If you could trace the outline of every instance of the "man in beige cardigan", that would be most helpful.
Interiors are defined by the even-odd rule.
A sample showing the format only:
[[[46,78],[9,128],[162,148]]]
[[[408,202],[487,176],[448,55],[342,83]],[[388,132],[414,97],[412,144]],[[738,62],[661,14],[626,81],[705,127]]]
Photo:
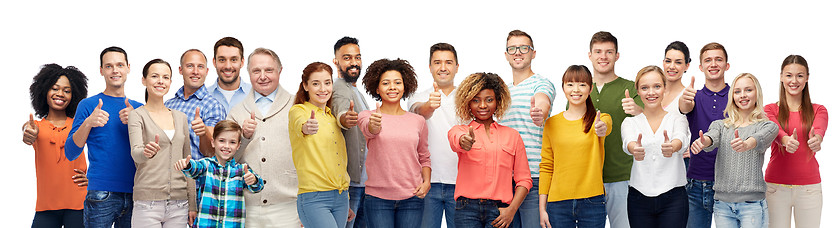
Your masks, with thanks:
[[[276,53],[269,49],[258,48],[249,55],[247,68],[250,76],[253,89],[243,101],[232,108],[227,118],[236,122],[242,126],[243,130],[242,145],[235,155],[236,160],[242,163],[246,163],[257,173],[261,174],[264,180],[265,187],[263,191],[257,193],[245,192],[245,227],[300,227],[296,206],[297,188],[298,183],[296,171],[292,161],[291,146],[288,134],[288,116],[289,110],[293,104],[293,96],[279,85],[279,76],[282,69],[282,65]]]

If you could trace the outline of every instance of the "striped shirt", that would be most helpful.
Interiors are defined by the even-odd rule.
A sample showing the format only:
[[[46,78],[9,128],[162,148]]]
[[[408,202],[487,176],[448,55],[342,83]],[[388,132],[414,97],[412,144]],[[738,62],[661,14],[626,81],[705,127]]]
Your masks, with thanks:
[[[531,177],[539,177],[539,165],[541,161],[541,152],[543,127],[535,125],[530,116],[530,104],[531,99],[535,94],[540,93],[547,95],[552,104],[556,93],[553,83],[546,78],[538,74],[534,74],[517,85],[508,84],[511,95],[511,105],[499,123],[505,126],[511,127],[519,132],[525,145]]]
[[[187,98],[184,97],[184,88],[182,87],[176,92],[175,96],[164,103],[165,107],[180,111],[186,114],[189,123],[191,124],[195,116],[195,111],[197,107],[200,107],[200,116],[206,126],[213,127],[220,121],[226,119],[226,112],[224,106],[215,99],[207,90],[204,85]],[[191,155],[193,159],[198,159],[206,157],[199,151],[199,138],[190,127]]]
[[[222,165],[219,164],[215,156],[198,160],[190,160],[190,166],[182,171],[186,176],[194,179],[200,177],[204,180],[200,183],[203,187],[199,197],[200,201],[198,210],[198,218],[196,222],[197,227],[244,227],[245,210],[244,203],[244,189],[257,193],[264,189],[263,180],[259,175],[254,174],[257,179],[255,185],[247,185],[243,177],[245,173],[241,164],[237,164],[234,158]],[[249,168],[252,173],[254,172]]]

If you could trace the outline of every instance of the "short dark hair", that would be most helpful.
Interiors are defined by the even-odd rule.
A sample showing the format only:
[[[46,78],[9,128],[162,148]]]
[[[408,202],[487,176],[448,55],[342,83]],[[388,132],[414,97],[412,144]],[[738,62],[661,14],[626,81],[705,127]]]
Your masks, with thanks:
[[[37,75],[33,77],[33,81],[30,87],[30,91],[31,105],[35,111],[35,115],[42,119],[49,114],[49,107],[47,94],[52,87],[61,76],[66,76],[70,83],[71,89],[71,98],[64,113],[69,117],[74,117],[78,103],[83,99],[87,97],[87,77],[79,70],[75,67],[69,66],[65,68],[55,63],[43,65]]]
[[[416,74],[413,68],[408,61],[399,58],[395,60],[385,59],[381,59],[374,62],[368,67],[362,81],[367,92],[369,94],[377,101],[381,101],[382,99],[380,95],[376,93],[382,74],[388,71],[396,71],[401,74],[404,87],[404,93],[401,99],[405,99],[411,96],[415,91],[417,87],[417,83]]]
[[[667,46],[665,51],[666,55],[669,50],[676,50],[681,52],[684,56],[686,63],[690,63],[691,61],[689,50],[689,49],[686,44],[680,41],[674,41]]]
[[[510,31],[508,35],[507,40],[510,40],[512,37],[517,36],[524,36],[528,38],[531,44],[530,43],[531,48],[535,46],[532,38],[529,34],[523,31],[517,29],[517,30]]]
[[[244,52],[242,43],[237,39],[233,37],[224,37],[219,40],[214,44],[213,55],[214,59],[220,46],[227,46],[234,47],[239,49],[240,59],[244,58]]]
[[[618,51],[618,42],[616,37],[614,36],[609,32],[604,31],[601,31],[594,33],[590,41],[589,49],[591,50],[594,44],[597,43],[602,43],[604,42],[613,43],[615,47],[616,51]]]
[[[239,124],[232,120],[222,120],[215,125],[213,135],[213,139],[215,139],[223,132],[227,132],[229,131],[236,132],[240,135],[237,138],[237,139],[242,136],[242,129]]]
[[[452,52],[455,58],[455,62],[457,66],[458,60],[457,53],[455,49],[451,44],[445,43],[438,43],[433,45],[432,45],[430,49],[430,55],[429,59],[430,65],[432,60],[432,55],[437,51],[448,51]]]
[[[337,41],[334,46],[334,53],[336,53],[339,49],[345,45],[350,44],[354,44],[358,46],[358,39],[352,37],[346,36]]]
[[[126,64],[128,63],[128,59],[126,51],[122,48],[115,46],[110,46],[112,47],[105,48],[100,54],[100,67],[102,67],[104,63],[103,58],[106,53],[111,52],[116,52],[121,53],[123,54],[125,58]]]

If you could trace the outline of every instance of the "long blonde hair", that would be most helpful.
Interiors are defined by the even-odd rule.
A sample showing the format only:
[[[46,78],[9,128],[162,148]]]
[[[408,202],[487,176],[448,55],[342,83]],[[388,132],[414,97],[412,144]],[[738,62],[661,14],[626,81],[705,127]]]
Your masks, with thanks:
[[[748,115],[748,121],[751,123],[768,120],[763,110],[763,93],[759,82],[755,76],[749,73],[741,73],[733,80],[732,85],[734,86],[739,79],[746,78],[752,80],[756,88],[755,89],[757,93],[754,110]],[[729,99],[726,107],[724,111],[724,125],[727,127],[732,127],[736,126],[736,123],[740,121],[742,117],[738,114],[738,108],[735,102],[734,89],[730,88],[728,95]]]

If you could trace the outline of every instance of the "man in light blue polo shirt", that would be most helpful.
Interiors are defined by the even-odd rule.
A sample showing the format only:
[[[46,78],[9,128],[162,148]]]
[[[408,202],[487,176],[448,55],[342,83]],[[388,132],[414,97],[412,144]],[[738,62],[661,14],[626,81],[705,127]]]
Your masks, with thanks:
[[[240,71],[244,64],[243,53],[244,49],[242,43],[237,39],[233,37],[224,37],[217,41],[214,46],[214,51],[213,64],[218,76],[218,78],[214,84],[207,87],[208,92],[224,107],[225,113],[229,113],[231,108],[245,99],[252,86],[247,82],[240,80]]]

